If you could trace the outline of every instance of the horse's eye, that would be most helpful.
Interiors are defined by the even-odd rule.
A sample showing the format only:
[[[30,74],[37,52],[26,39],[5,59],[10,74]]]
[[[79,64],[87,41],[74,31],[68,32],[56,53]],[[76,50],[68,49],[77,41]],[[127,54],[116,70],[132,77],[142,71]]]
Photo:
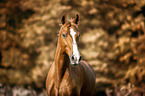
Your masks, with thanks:
[[[63,37],[66,38],[66,34],[62,34]]]
[[[77,37],[80,37],[80,33],[79,36]]]

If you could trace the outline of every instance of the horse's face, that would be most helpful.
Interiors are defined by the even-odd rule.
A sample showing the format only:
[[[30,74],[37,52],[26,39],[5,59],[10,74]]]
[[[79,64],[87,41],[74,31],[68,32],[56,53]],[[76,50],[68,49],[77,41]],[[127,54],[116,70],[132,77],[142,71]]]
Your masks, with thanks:
[[[78,45],[77,45],[80,34],[77,29],[78,25],[77,27],[79,19],[79,15],[77,14],[75,19],[68,21],[66,19],[66,15],[63,15],[61,20],[62,24],[62,25],[59,35],[60,33],[61,46],[63,50],[64,53],[68,54],[68,55],[70,59],[70,63],[73,65],[78,65],[81,59],[81,57],[78,49]]]

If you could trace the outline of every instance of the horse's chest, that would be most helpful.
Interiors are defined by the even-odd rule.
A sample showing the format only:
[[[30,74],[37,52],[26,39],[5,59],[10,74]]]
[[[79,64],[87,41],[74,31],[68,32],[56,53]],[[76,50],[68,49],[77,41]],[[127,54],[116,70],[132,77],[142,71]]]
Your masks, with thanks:
[[[48,79],[49,83],[48,84],[50,85],[47,85],[51,87],[49,87],[50,89],[49,91],[48,89],[48,94],[50,93],[51,96],[58,96],[59,93],[59,96],[79,96],[81,87],[78,78],[77,80],[77,76],[73,74],[69,74],[71,73],[67,70],[66,71],[64,74],[64,75],[61,80],[57,81],[58,80],[54,78],[50,78]],[[54,73],[52,77],[56,76]],[[51,82],[52,80],[52,84]]]
[[[75,81],[68,79],[64,80],[66,79],[62,80],[62,82],[60,84],[59,90],[59,94],[65,96],[63,95],[68,96],[77,96],[78,92],[78,89],[79,91],[77,84],[76,86],[76,81]]]
[[[71,80],[67,78],[68,79],[62,79],[62,81],[61,81],[59,86],[57,85],[55,85],[55,82],[51,90],[51,95],[54,96],[58,96],[59,93],[59,96],[79,96],[80,91],[78,87],[75,82],[76,81]]]

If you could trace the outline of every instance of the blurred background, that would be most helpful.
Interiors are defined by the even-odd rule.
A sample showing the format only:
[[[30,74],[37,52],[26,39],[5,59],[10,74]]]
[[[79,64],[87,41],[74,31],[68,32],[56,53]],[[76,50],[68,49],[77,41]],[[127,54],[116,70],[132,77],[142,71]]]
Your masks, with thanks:
[[[60,27],[60,19],[63,13],[66,13],[69,19],[73,17],[78,13],[80,16],[79,30],[81,34],[79,46],[79,49],[83,59],[90,63],[94,69],[96,73],[97,92],[97,96],[145,96],[145,0],[0,0],[0,96],[46,96],[45,86],[45,82],[46,76],[51,65],[53,61],[57,42],[57,35],[59,31]]]

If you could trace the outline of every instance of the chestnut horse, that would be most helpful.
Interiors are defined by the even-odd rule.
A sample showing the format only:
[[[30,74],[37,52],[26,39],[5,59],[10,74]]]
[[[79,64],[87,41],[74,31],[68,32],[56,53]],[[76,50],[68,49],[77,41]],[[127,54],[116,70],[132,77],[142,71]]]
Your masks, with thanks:
[[[54,62],[50,68],[50,69],[47,76],[46,83],[47,95],[50,96],[95,96],[96,87],[95,84],[95,73],[92,67],[86,62],[82,60],[78,49],[78,45],[77,45],[80,34],[78,30],[79,17],[78,13],[74,19],[68,20],[66,18],[66,14],[64,14],[61,19],[62,26],[61,27],[59,34],[56,52]]]

